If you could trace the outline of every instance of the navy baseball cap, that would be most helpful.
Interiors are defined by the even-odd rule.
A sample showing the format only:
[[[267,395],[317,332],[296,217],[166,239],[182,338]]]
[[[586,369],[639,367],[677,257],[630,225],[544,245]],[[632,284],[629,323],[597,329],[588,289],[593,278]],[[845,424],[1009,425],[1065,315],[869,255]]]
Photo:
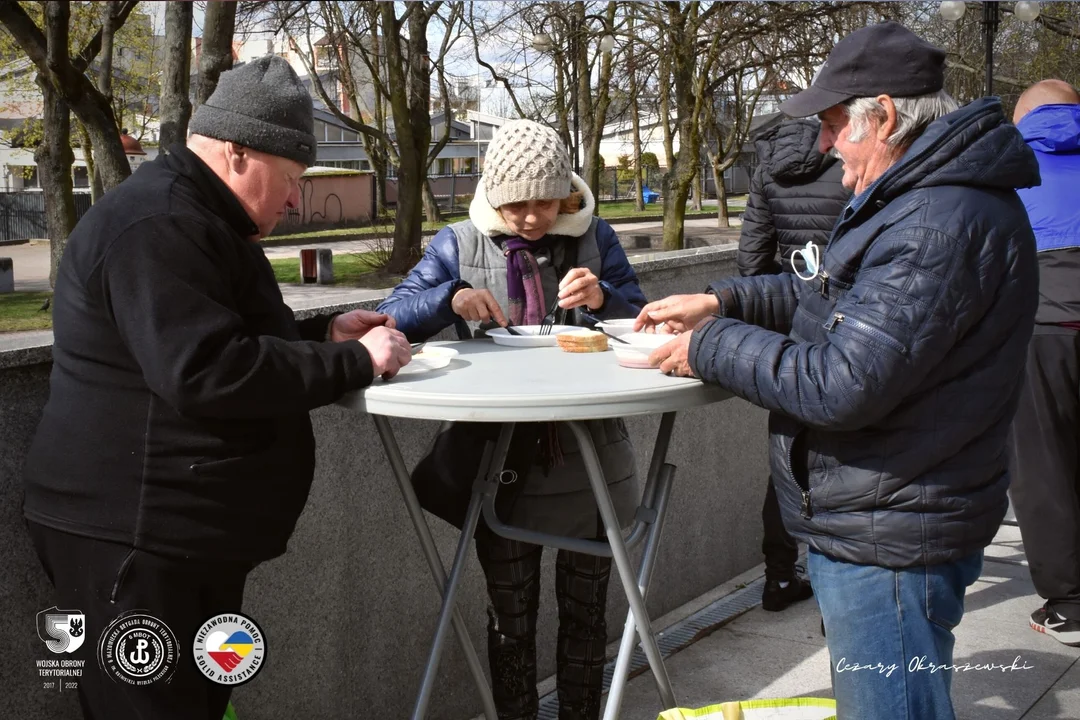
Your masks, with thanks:
[[[860,29],[841,39],[834,47],[823,66],[814,78],[810,87],[791,97],[780,105],[781,112],[792,117],[809,117],[857,97],[874,97],[884,94],[893,97],[908,97],[929,94],[942,90],[944,83],[945,52],[927,42],[899,23],[889,21]]]

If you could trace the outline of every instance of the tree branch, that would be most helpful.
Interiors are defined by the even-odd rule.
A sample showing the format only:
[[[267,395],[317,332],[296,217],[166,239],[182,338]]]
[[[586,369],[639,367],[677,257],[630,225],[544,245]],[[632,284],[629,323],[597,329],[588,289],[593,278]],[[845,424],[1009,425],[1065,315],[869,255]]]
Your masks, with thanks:
[[[72,60],[72,67],[78,72],[85,72],[100,51],[102,46],[104,28],[101,28],[86,45],[77,57]],[[119,30],[125,23],[131,13],[138,4],[138,0],[125,0],[120,6],[115,17],[113,31]]]

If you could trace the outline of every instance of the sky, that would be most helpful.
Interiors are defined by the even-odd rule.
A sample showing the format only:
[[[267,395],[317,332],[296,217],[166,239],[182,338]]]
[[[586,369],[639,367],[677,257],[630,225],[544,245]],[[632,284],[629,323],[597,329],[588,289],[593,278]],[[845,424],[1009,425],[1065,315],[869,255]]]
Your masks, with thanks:
[[[166,2],[160,1],[142,2],[139,7],[153,18],[154,27],[156,34],[164,35],[164,25]],[[204,3],[195,3],[193,15],[194,16],[193,37],[200,37],[202,33],[202,26],[205,14]]]

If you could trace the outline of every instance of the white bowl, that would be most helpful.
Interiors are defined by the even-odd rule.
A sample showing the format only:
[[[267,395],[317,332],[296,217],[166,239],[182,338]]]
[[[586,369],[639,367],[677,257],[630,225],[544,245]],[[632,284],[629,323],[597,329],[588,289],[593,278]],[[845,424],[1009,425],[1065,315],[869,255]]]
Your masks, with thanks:
[[[610,342],[610,347],[614,350],[617,361],[623,367],[644,369],[651,367],[648,361],[649,356],[657,348],[675,339],[676,335],[668,334],[636,333],[632,332],[619,337],[628,344],[615,341]]]
[[[611,335],[620,336],[633,332],[633,328],[636,318],[618,319],[606,320],[599,322],[596,326],[603,329]]]

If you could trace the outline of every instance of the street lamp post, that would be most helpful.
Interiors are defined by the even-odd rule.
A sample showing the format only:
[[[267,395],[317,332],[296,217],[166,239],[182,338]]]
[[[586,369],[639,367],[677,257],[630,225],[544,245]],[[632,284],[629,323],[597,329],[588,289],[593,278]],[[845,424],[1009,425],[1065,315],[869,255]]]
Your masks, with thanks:
[[[993,94],[993,49],[994,39],[999,26],[1000,16],[999,1],[983,0],[982,5],[982,22],[984,34],[985,60],[985,93],[988,97]],[[939,4],[939,12],[944,19],[954,23],[958,22],[964,15],[966,8],[966,3],[962,0],[945,0]],[[1035,1],[1022,0],[1014,4],[1014,13],[1019,20],[1026,22],[1032,22],[1039,16],[1040,10],[1039,3]]]
[[[993,96],[993,43],[999,24],[999,8],[997,2],[984,1],[982,4],[983,16],[982,22],[984,31],[985,65],[986,79],[985,77],[986,96]]]

